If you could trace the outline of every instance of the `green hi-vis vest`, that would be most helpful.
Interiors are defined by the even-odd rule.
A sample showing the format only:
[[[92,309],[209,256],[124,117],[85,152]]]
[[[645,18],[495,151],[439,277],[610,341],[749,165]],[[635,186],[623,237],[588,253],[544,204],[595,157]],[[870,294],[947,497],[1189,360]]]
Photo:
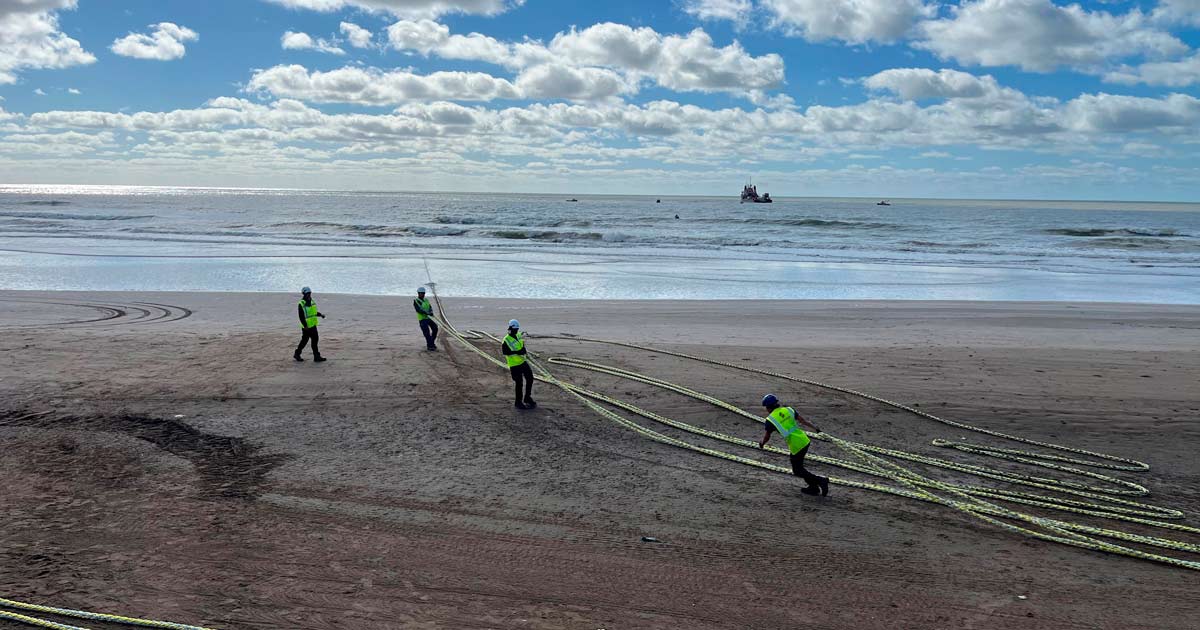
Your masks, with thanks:
[[[518,332],[517,336],[508,335],[504,338],[504,342],[510,351],[516,352],[524,348],[523,333]],[[521,365],[526,362],[526,356],[517,354],[510,354],[505,356],[508,367],[513,368]]]
[[[419,298],[414,300],[414,304],[422,311],[417,313],[417,317],[418,321],[423,321],[429,319],[428,313],[432,311],[430,303],[427,299],[421,299]]]
[[[303,327],[308,328],[315,328],[318,324],[318,319],[317,314],[318,310],[314,301],[311,305],[306,304],[304,300],[300,300],[299,305],[304,311],[306,321]]]
[[[791,455],[795,454],[810,444],[810,439],[797,423],[794,409],[789,407],[780,407],[771,412],[769,419],[776,429],[787,441]]]

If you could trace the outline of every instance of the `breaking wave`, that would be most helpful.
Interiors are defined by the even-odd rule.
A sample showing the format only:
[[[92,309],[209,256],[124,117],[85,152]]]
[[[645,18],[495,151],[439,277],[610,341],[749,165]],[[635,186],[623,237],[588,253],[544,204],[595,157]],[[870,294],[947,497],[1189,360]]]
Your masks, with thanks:
[[[96,215],[57,213],[26,212],[0,211],[0,217],[22,218],[31,219],[64,220],[95,221],[115,221],[138,220],[155,218],[154,215]]]
[[[1055,228],[1044,230],[1046,234],[1076,237],[1103,237],[1122,236],[1145,237],[1164,238],[1187,237],[1189,236],[1172,229],[1155,230],[1151,229],[1137,229],[1121,228],[1117,229],[1103,228]]]

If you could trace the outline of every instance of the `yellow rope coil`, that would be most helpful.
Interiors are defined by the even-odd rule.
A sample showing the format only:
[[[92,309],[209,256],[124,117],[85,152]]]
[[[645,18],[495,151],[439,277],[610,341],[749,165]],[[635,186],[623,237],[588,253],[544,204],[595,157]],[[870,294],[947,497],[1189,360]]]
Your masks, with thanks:
[[[84,619],[101,622],[170,630],[213,630],[207,628],[177,623],[136,618],[40,605],[0,598],[0,608],[5,608]],[[7,619],[40,627],[62,630],[87,630],[85,629],[0,610],[0,619]]]
[[[1065,545],[1142,559],[1187,569],[1200,570],[1200,562],[1153,553],[1096,539],[1100,537],[1191,553],[1200,553],[1200,546],[1191,543],[1036,516],[1003,507],[985,499],[1008,502],[1200,535],[1198,528],[1150,519],[1179,519],[1184,515],[1176,510],[1136,502],[1113,495],[1143,496],[1150,492],[1142,485],[1078,468],[1084,466],[1127,471],[1148,471],[1149,465],[1132,459],[1024,438],[949,420],[867,393],[733,363],[624,342],[573,337],[557,337],[574,341],[608,344],[677,357],[787,380],[856,396],[964,430],[1091,458],[1087,459],[935,440],[935,445],[1088,477],[1109,485],[1101,486],[1008,472],[849,441],[823,432],[812,437],[832,443],[851,459],[814,456],[810,459],[899,483],[901,487],[831,477],[831,483],[920,500],[950,507],[1004,530]],[[787,468],[685,442],[650,429],[603,406],[599,402],[686,432],[741,446],[754,447],[755,443],[671,419],[602,394],[587,390],[554,377],[531,352],[530,360],[538,379],[557,386],[597,414],[654,441],[783,474],[792,474]],[[885,459],[881,455],[1001,481],[1077,496],[1093,501],[1060,498],[985,487],[957,485],[925,477]],[[759,417],[713,397],[673,383],[618,368],[575,359],[549,358],[551,364],[586,369],[648,384],[700,400],[759,423]],[[477,331],[461,333],[447,322],[439,301],[440,320],[458,342],[500,368],[507,365],[471,342],[486,338],[499,343],[498,337]],[[787,454],[780,449],[768,448],[773,453]],[[1032,527],[1009,523],[1014,520]]]

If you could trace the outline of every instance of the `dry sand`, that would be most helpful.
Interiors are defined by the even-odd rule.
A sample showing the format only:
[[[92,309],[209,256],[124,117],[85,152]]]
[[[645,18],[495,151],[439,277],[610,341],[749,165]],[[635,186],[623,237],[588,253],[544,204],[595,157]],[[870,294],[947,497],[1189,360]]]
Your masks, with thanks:
[[[558,391],[539,384],[537,411],[514,411],[508,376],[444,339],[441,353],[425,353],[408,299],[317,294],[326,364],[294,363],[295,296],[273,294],[69,293],[0,292],[0,537],[0,596],[233,628],[1023,628],[1193,629],[1200,626],[1196,573],[1016,537],[936,506],[835,486],[826,500],[802,496],[797,480],[651,442],[601,419]],[[641,342],[754,364],[869,391],[977,425],[1145,460],[1154,470],[1135,477],[1152,488],[1151,501],[1199,515],[1200,307],[1061,304],[874,302],[543,302],[451,299],[444,302],[459,327],[499,330],[514,316],[534,335],[564,333]],[[760,395],[772,390],[832,432],[863,441],[959,459],[928,445],[933,437],[959,438],[961,432],[845,396],[614,347],[534,338],[533,349],[629,367],[700,389],[755,411]],[[762,430],[750,422],[654,389],[563,368],[559,375],[674,417],[755,440]]]

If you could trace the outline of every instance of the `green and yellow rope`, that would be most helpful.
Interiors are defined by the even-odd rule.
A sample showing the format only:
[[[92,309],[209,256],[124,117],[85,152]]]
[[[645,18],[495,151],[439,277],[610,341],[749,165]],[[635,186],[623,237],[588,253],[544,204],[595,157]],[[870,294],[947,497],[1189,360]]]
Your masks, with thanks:
[[[823,432],[812,437],[834,444],[848,459],[811,455],[809,459],[890,481],[900,486],[833,477],[832,484],[895,495],[950,507],[1006,531],[1071,546],[1142,559],[1187,569],[1200,570],[1200,562],[1153,553],[1099,539],[1109,539],[1189,553],[1200,553],[1200,546],[1192,543],[1037,516],[996,505],[997,501],[1125,522],[1190,534],[1200,534],[1200,528],[1155,519],[1182,519],[1181,511],[1133,501],[1123,497],[1148,495],[1145,486],[1079,468],[1083,466],[1126,471],[1148,471],[1149,465],[1135,460],[1011,435],[942,418],[871,394],[728,362],[625,342],[573,337],[558,337],[572,341],[609,344],[691,360],[814,386],[863,398],[960,429],[1089,458],[1073,457],[936,440],[934,445],[1082,476],[1108,485],[1097,485],[1010,472],[850,441]],[[560,380],[533,355],[529,359],[538,379],[558,387],[602,417],[654,441],[790,476],[789,468],[701,446],[655,431],[613,411],[604,405],[696,435],[739,446],[756,448],[756,443],[668,418],[612,397]],[[549,364],[588,370],[659,387],[712,405],[761,424],[761,418],[704,393],[636,372],[576,359],[556,357],[548,360]],[[892,458],[1073,496],[1067,499],[1031,493],[944,482],[924,476],[883,458]],[[507,365],[472,342],[486,339],[499,343],[497,336],[476,331],[460,332],[447,321],[439,299],[439,319],[455,340],[497,367]],[[785,451],[770,446],[769,452],[786,455]]]

